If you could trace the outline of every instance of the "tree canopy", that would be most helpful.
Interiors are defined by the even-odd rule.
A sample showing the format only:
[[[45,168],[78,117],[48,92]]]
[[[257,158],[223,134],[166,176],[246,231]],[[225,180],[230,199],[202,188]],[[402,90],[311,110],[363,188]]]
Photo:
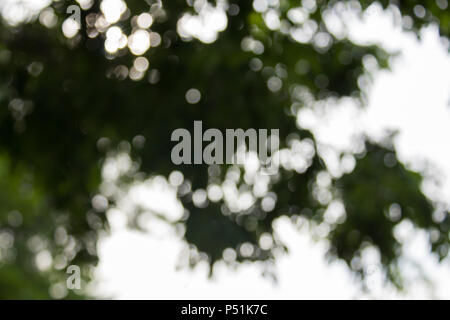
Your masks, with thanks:
[[[296,118],[298,111],[314,102],[352,97],[364,105],[364,96],[357,81],[369,72],[364,67],[364,58],[374,57],[380,68],[388,67],[389,55],[377,46],[356,44],[330,26],[330,16],[343,23],[340,13],[346,10],[364,11],[373,1],[280,0],[230,1],[182,0],[170,1],[132,0],[74,1],[61,0],[52,2],[38,14],[16,24],[3,17],[0,26],[0,298],[50,298],[49,284],[65,281],[65,268],[72,264],[81,265],[85,281],[90,280],[90,270],[97,262],[96,243],[100,231],[108,229],[105,212],[116,205],[114,197],[103,194],[108,200],[107,205],[93,203],[92,198],[101,193],[102,167],[108,157],[128,152],[136,170],[119,178],[122,185],[159,174],[168,177],[175,169],[185,178],[178,188],[178,197],[186,210],[183,218],[172,223],[185,225],[184,237],[192,246],[191,263],[205,258],[213,265],[228,247],[236,251],[236,261],[274,261],[274,251],[285,247],[274,237],[271,246],[261,246],[260,237],[273,237],[272,222],[279,217],[304,218],[314,223],[328,225],[329,254],[332,259],[343,259],[355,273],[364,276],[364,269],[356,262],[366,246],[378,248],[388,281],[401,286],[401,271],[398,267],[401,243],[394,237],[394,228],[405,219],[435,235],[430,240],[432,251],[442,259],[448,255],[450,219],[446,212],[437,219],[433,213],[440,207],[421,192],[421,174],[412,171],[396,159],[396,153],[390,142],[376,143],[366,138],[362,150],[349,156],[355,160],[354,169],[339,176],[330,175],[312,133],[299,125]],[[204,128],[280,128],[280,148],[290,156],[276,175],[263,177],[248,174],[241,165],[174,165],[171,161],[171,132],[178,127],[191,129],[195,120],[202,120]],[[378,3],[401,18],[406,29],[417,33],[424,25],[438,24],[441,36],[449,39],[450,15],[447,1],[383,1]],[[207,190],[209,185],[224,185],[251,194],[252,204],[243,209],[226,200],[196,202],[192,200],[195,190]],[[214,17],[216,28],[205,37],[186,30],[188,23],[200,23],[208,17]],[[346,214],[336,222],[326,221],[325,214],[334,199],[342,204]],[[67,14],[67,7],[74,4],[82,8],[80,26]],[[192,87],[202,94],[199,103],[191,104],[186,101],[186,93]],[[35,262],[49,254],[53,262],[49,269],[40,270]],[[242,254],[242,244],[253,247],[250,254]],[[258,183],[266,192],[256,191]],[[77,297],[72,290],[67,297]],[[394,209],[401,215],[389,214]]]

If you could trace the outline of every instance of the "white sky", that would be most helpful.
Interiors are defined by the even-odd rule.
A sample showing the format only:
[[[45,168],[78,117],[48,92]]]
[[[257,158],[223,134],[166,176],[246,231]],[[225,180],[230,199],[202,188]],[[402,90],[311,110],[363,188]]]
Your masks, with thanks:
[[[261,276],[262,264],[244,264],[233,270],[222,265],[217,267],[212,280],[207,277],[208,271],[206,265],[200,265],[192,271],[186,268],[176,271],[185,244],[172,229],[159,223],[151,229],[155,232],[145,233],[128,230],[125,226],[125,218],[118,213],[111,219],[112,235],[103,239],[98,246],[100,261],[97,271],[98,281],[95,291],[98,295],[126,299],[130,298],[145,299],[292,299],[337,298],[341,299],[362,298],[450,298],[450,270],[448,262],[439,265],[434,257],[429,256],[425,233],[415,231],[406,222],[401,229],[405,242],[404,255],[421,266],[434,285],[434,290],[422,282],[413,280],[417,277],[417,272],[412,263],[404,262],[401,267],[411,280],[409,289],[405,294],[381,285],[379,269],[374,265],[367,281],[372,291],[370,295],[362,294],[358,284],[342,262],[328,263],[325,259],[326,241],[314,242],[306,227],[298,231],[287,218],[278,220],[275,228],[277,235],[283,239],[290,249],[290,254],[278,256],[275,269],[279,282],[275,286],[270,279]],[[450,136],[450,114],[448,104],[450,96],[450,59],[446,48],[439,42],[436,29],[431,27],[423,32],[421,41],[400,31],[388,16],[382,16],[376,9],[368,14],[365,24],[350,19],[352,38],[360,42],[377,41],[390,50],[402,49],[402,55],[393,60],[392,71],[378,72],[368,93],[369,103],[364,109],[359,109],[352,102],[344,101],[336,105],[325,107],[326,113],[310,111],[300,115],[301,122],[312,127],[320,143],[346,150],[353,149],[353,135],[364,132],[375,138],[381,137],[386,129],[397,129],[401,132],[395,142],[401,160],[414,166],[420,163],[419,159],[425,159],[436,165],[441,171],[440,179],[444,187],[428,195],[433,199],[448,199],[450,192],[450,168],[448,140]]]

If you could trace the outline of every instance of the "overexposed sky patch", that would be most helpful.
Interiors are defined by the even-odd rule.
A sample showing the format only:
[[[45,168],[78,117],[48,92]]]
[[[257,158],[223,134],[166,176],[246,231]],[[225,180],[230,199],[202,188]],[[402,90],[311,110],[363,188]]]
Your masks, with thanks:
[[[375,265],[373,273],[367,280],[372,292],[368,295],[362,294],[358,283],[342,262],[330,263],[324,258],[327,246],[326,241],[314,242],[307,228],[297,230],[291,222],[286,219],[277,220],[275,232],[283,239],[290,249],[289,253],[278,258],[273,268],[279,279],[275,285],[269,278],[262,276],[263,267],[261,263],[243,264],[234,270],[223,265],[217,266],[213,279],[208,279],[207,266],[201,264],[193,270],[175,268],[182,260],[181,255],[186,245],[173,231],[156,238],[150,234],[140,233],[121,227],[113,231],[111,236],[103,239],[99,246],[100,264],[97,270],[99,284],[95,290],[100,296],[111,295],[116,298],[197,299],[257,299],[370,298],[413,298],[450,298],[450,284],[444,280],[450,278],[448,261],[440,265],[429,253],[425,234],[417,231],[406,224],[399,229],[405,238],[403,267],[410,279],[416,279],[418,270],[411,261],[415,261],[433,281],[434,288],[421,281],[409,282],[409,291],[401,293],[382,284],[380,271]],[[423,31],[421,40],[403,32],[392,21],[392,17],[380,13],[375,6],[363,23],[353,17],[346,20],[350,22],[349,36],[355,41],[361,43],[379,43],[391,52],[401,50],[401,55],[392,59],[392,71],[379,71],[374,74],[374,81],[367,93],[368,103],[362,109],[349,99],[343,99],[335,105],[325,105],[315,110],[305,110],[300,116],[300,122],[310,126],[321,144],[340,151],[354,151],[356,138],[363,132],[376,139],[381,139],[388,130],[399,130],[395,143],[401,161],[417,167],[425,159],[441,171],[442,194],[428,194],[434,200],[449,198],[450,170],[448,139],[450,135],[449,127],[450,61],[447,50],[438,37],[436,27],[430,27]]]

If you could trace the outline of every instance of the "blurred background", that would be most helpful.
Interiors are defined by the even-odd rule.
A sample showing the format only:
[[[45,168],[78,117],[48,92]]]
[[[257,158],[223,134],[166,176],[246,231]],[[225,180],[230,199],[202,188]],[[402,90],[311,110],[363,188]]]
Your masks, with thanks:
[[[254,0],[245,2],[194,0],[183,1],[119,0],[2,0],[0,10],[0,298],[5,299],[198,299],[353,299],[450,298],[449,239],[450,151],[448,147],[450,111],[450,68],[449,45],[450,12],[447,0],[403,1]],[[171,161],[171,132],[177,128],[193,129],[193,120],[201,120],[205,128],[280,129],[279,172],[272,176],[263,175],[258,158],[250,153],[244,165],[174,165]],[[67,288],[68,266],[81,267],[81,289]]]

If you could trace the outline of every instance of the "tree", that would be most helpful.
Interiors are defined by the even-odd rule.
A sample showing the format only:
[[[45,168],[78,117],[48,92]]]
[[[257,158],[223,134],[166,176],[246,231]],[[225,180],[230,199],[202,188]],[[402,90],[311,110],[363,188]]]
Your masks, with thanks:
[[[208,38],[188,34],[179,20],[198,15],[205,1],[125,1],[82,1],[80,31],[65,11],[76,2],[55,1],[37,17],[15,26],[3,18],[0,34],[0,298],[47,298],[49,284],[64,281],[66,266],[73,264],[81,266],[85,280],[89,280],[89,270],[97,261],[95,247],[99,231],[108,228],[104,212],[115,205],[113,197],[106,205],[92,205],[91,199],[99,192],[102,165],[107,156],[127,151],[139,168],[133,175],[123,176],[120,183],[126,184],[143,176],[168,175],[175,170],[182,171],[185,183],[179,189],[179,198],[188,213],[179,223],[185,224],[185,239],[194,246],[191,259],[194,264],[202,257],[194,252],[205,252],[211,265],[221,259],[225,248],[237,249],[237,261],[273,260],[273,250],[284,246],[275,238],[272,246],[261,248],[259,240],[262,235],[272,235],[272,222],[280,216],[303,217],[317,224],[324,223],[324,214],[331,200],[341,201],[345,209],[345,219],[329,224],[330,257],[344,259],[353,271],[363,277],[364,269],[351,261],[359,257],[364,247],[373,246],[379,249],[383,266],[389,281],[401,287],[401,273],[397,266],[400,244],[393,235],[394,227],[406,218],[418,227],[438,234],[432,243],[432,251],[442,259],[448,254],[450,220],[446,212],[442,219],[432,219],[436,206],[420,190],[421,176],[396,160],[395,151],[388,141],[382,145],[366,140],[364,152],[354,155],[357,162],[353,171],[331,179],[323,191],[317,182],[327,171],[312,134],[296,123],[296,112],[310,102],[351,96],[364,102],[357,78],[367,73],[362,60],[368,55],[375,57],[381,69],[388,66],[388,54],[376,46],[361,46],[333,33],[326,22],[326,14],[338,14],[342,9],[365,10],[373,1],[294,1],[287,0],[223,3],[219,1],[207,5],[225,9],[227,25]],[[269,194],[253,195],[254,203],[245,210],[233,208],[223,200],[198,204],[192,201],[193,191],[226,181],[228,172],[235,172],[237,189],[251,192],[254,181],[244,178],[245,168],[229,165],[174,165],[170,159],[172,130],[192,127],[194,120],[202,120],[204,128],[280,128],[281,148],[292,151],[299,146],[307,151],[289,165],[281,166],[278,174],[267,178]],[[449,38],[450,14],[443,1],[431,1],[419,6],[415,1],[380,1],[383,8],[400,12],[415,33],[428,23],[438,23],[442,37]],[[193,104],[186,103],[186,92],[192,88],[199,90],[201,100]],[[244,243],[253,247],[252,254],[243,256],[238,249]],[[51,269],[36,268],[36,262],[44,266],[49,254],[54,258]],[[120,16],[108,15],[108,6],[113,6],[121,12]],[[388,213],[392,205],[402,216],[391,217]]]

